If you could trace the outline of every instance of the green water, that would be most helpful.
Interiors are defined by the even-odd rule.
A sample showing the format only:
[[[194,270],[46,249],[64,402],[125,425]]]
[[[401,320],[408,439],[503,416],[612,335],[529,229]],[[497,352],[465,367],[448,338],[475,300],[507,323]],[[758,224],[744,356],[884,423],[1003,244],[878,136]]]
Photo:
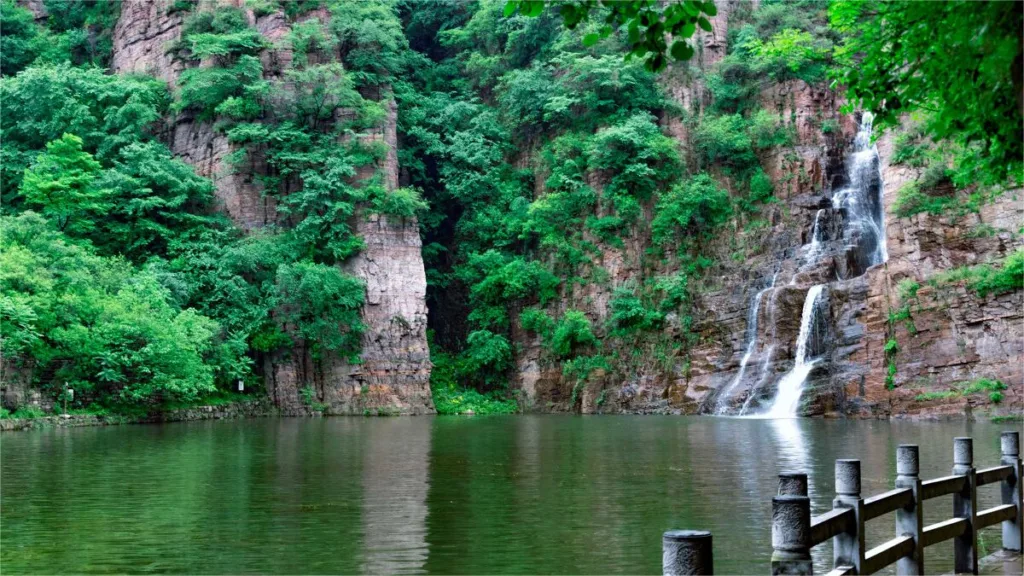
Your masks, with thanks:
[[[661,532],[674,527],[712,530],[717,573],[767,573],[770,553],[770,504],[779,470],[801,468],[810,474],[814,514],[831,508],[833,459],[853,456],[862,460],[864,494],[872,495],[891,488],[895,473],[895,451],[898,443],[920,443],[923,476],[929,478],[950,473],[953,436],[973,435],[979,468],[998,463],[998,432],[1014,425],[800,420],[777,421],[650,416],[459,417],[280,419],[48,430],[0,435],[0,567],[3,573],[136,572],[237,573],[659,573]],[[928,573],[951,570],[951,542],[927,549]],[[869,546],[894,536],[892,516],[870,522]],[[925,521],[939,521],[951,515],[951,497],[928,502]],[[818,572],[830,567],[831,549],[826,544],[815,549]],[[996,504],[998,487],[980,489],[983,507]],[[990,550],[998,547],[999,534],[988,530],[983,539]]]

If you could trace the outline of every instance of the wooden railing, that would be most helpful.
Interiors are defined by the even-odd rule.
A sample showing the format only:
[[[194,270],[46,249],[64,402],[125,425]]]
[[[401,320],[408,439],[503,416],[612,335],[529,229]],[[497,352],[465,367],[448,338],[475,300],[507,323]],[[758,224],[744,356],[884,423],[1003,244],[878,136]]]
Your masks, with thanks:
[[[1001,465],[979,470],[974,469],[972,438],[954,438],[954,465],[950,476],[922,481],[919,476],[919,451],[917,445],[900,445],[897,450],[897,476],[893,490],[868,498],[861,496],[861,468],[859,460],[837,460],[835,464],[835,494],[832,511],[811,518],[807,475],[801,471],[779,475],[778,493],[772,500],[772,543],[771,574],[776,575],[812,575],[811,548],[833,539],[833,569],[828,575],[871,574],[895,563],[897,575],[924,574],[924,548],[952,539],[956,573],[978,573],[978,531],[1001,522],[1003,549],[1021,552],[1024,539],[1024,515],[1021,504],[1024,472],[1020,456],[1020,433],[1004,432],[1001,436]],[[663,541],[663,570],[665,574],[711,574],[711,533],[695,531],[666,532]],[[867,550],[865,543],[865,523],[894,512],[896,528],[894,539]],[[953,494],[953,518],[927,526],[923,522],[923,505],[926,500]],[[977,489],[997,482],[1001,488],[1001,505],[978,511]]]

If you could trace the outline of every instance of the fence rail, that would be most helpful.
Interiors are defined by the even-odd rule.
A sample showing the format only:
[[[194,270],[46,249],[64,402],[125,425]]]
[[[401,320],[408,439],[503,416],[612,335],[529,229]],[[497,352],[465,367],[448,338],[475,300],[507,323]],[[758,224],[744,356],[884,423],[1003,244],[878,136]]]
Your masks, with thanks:
[[[1002,547],[1020,553],[1024,539],[1024,508],[1022,504],[1024,468],[1020,455],[1020,433],[1003,432],[1000,439],[1001,464],[977,471],[973,462],[973,440],[968,437],[954,438],[954,463],[951,475],[923,481],[919,476],[919,450],[917,445],[900,445],[897,450],[897,474],[893,490],[868,498],[861,496],[861,468],[859,460],[843,459],[835,462],[835,496],[832,510],[815,517],[811,517],[807,474],[800,472],[780,473],[777,494],[772,500],[772,575],[811,575],[813,569],[810,549],[828,540],[833,540],[833,569],[828,575],[871,574],[895,563],[897,575],[924,574],[924,548],[953,540],[955,572],[978,574],[978,530],[1002,524]],[[710,574],[712,570],[710,532],[667,532],[664,539],[663,570],[665,574]],[[894,538],[869,550],[865,544],[865,523],[894,512],[896,533]],[[952,494],[954,518],[926,526],[923,522],[924,501]],[[978,510],[977,488],[999,483],[1002,504],[985,510]],[[688,539],[680,537],[683,533],[698,536]]]

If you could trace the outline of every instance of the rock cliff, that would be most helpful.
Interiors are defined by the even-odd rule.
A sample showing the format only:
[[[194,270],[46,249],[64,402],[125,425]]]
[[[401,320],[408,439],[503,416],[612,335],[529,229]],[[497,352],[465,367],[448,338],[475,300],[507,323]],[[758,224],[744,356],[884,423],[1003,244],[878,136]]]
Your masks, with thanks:
[[[343,266],[366,283],[366,302],[361,315],[366,328],[363,336],[361,362],[352,365],[337,357],[328,357],[316,364],[303,347],[263,358],[263,371],[269,395],[285,414],[306,412],[299,390],[312,385],[317,401],[326,405],[326,413],[428,413],[433,411],[429,387],[430,360],[426,340],[425,274],[420,253],[421,244],[415,219],[389,218],[367,214],[359,214],[353,227],[366,244],[363,251]],[[173,152],[215,182],[218,205],[242,229],[249,231],[279,223],[273,198],[263,193],[258,176],[267,170],[258,157],[240,168],[230,168],[225,159],[234,149],[225,136],[209,122],[203,122],[186,112],[169,119],[165,137]],[[170,46],[181,37],[186,11],[176,10],[176,4],[168,1],[124,0],[114,34],[112,66],[115,73],[147,73],[168,82],[172,88],[187,65],[176,57]],[[250,24],[273,46],[260,54],[266,78],[278,77],[293,57],[284,39],[291,25],[281,10],[257,15],[240,0],[231,3],[245,10]],[[384,141],[388,150],[379,168],[388,189],[396,188],[398,171],[395,103],[385,96],[386,116],[381,127],[364,138]],[[300,17],[328,19],[330,14],[316,9]]]
[[[558,363],[545,359],[539,338],[515,326],[513,335],[519,346],[513,378],[529,409],[545,411],[622,412],[640,413],[755,412],[766,410],[784,376],[794,367],[802,312],[811,286],[825,285],[810,330],[809,353],[816,358],[806,382],[800,409],[802,414],[924,418],[967,413],[1012,414],[1024,410],[1024,291],[982,298],[961,283],[932,287],[927,281],[940,271],[1002,258],[1024,244],[1019,234],[1024,222],[1020,191],[1009,191],[973,214],[957,218],[922,215],[899,219],[893,205],[900,186],[919,177],[919,171],[892,163],[893,134],[878,139],[875,159],[868,169],[883,227],[881,240],[888,259],[870,257],[876,242],[865,238],[849,208],[836,198],[861,177],[850,172],[860,114],[842,114],[843,96],[825,86],[793,80],[769,85],[760,92],[760,106],[778,115],[793,135],[792,144],[759,154],[760,165],[773,183],[778,203],[762,208],[767,227],[734,230],[705,249],[719,260],[702,283],[693,329],[699,339],[685,357],[671,347],[615,351],[621,357],[632,353],[634,360],[618,363],[610,373],[599,372],[582,386],[564,376]],[[644,253],[651,246],[649,226],[640,223],[620,247],[602,246],[594,265],[602,269],[610,281],[586,285],[555,309],[556,316],[567,308],[582,309],[595,326],[603,326],[609,315],[609,298],[615,288],[673,271],[645,262]],[[711,100],[702,74],[725,56],[729,15],[743,6],[725,1],[712,21],[713,32],[701,36],[696,66],[671,68],[661,78],[664,89],[688,115],[700,115]],[[933,394],[953,391],[978,378],[996,379],[1009,386],[997,404],[987,394]],[[896,286],[907,279],[921,285],[911,306],[912,323],[890,321],[890,314],[901,306]],[[690,128],[679,118],[666,118],[662,124],[686,156],[692,152]],[[669,314],[660,340],[673,345],[684,338],[678,319]],[[883,348],[894,338],[900,350],[891,356]],[[897,366],[894,381],[886,383],[892,362]],[[730,188],[729,178],[718,174],[719,183]]]

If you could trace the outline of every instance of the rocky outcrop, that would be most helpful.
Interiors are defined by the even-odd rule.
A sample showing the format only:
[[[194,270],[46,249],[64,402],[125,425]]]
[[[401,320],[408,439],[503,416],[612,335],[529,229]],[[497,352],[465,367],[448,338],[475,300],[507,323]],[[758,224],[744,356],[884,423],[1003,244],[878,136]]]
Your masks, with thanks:
[[[366,282],[367,294],[362,316],[365,327],[360,363],[352,364],[339,357],[328,357],[314,363],[307,349],[300,347],[264,358],[262,365],[270,396],[285,413],[308,413],[314,403],[328,413],[425,413],[433,411],[429,387],[430,362],[426,341],[425,273],[420,253],[420,240],[416,220],[396,220],[364,214],[353,223],[367,248],[343,267]],[[215,183],[218,207],[247,232],[280,222],[273,197],[264,193],[258,176],[268,171],[264,161],[254,153],[240,166],[229,165],[227,159],[234,149],[223,134],[186,111],[171,119],[164,136],[173,152]],[[112,68],[117,73],[148,73],[168,82],[172,88],[186,66],[170,49],[179,38],[186,12],[174,10],[175,4],[166,0],[125,0],[114,33]],[[245,10],[251,25],[273,46],[260,54],[266,79],[278,78],[293,57],[284,39],[292,26],[281,11],[257,16],[240,0],[231,3]],[[383,140],[389,149],[380,167],[389,190],[397,187],[397,115],[393,100],[387,100],[388,116],[378,131],[367,137]],[[300,18],[328,18],[325,10],[313,10]],[[313,396],[306,400],[301,390],[312,386]]]
[[[183,62],[174,58],[171,48],[180,38],[182,21],[186,12],[173,9],[174,3],[168,0],[152,0],[148,1],[126,0],[121,3],[121,13],[114,29],[111,68],[116,73],[148,74],[170,83],[174,82],[185,67]]]
[[[1006,191],[996,201],[983,205],[978,212],[958,217],[921,214],[908,218],[897,218],[892,209],[900,187],[917,179],[920,170],[891,163],[893,138],[890,133],[878,140],[886,213],[889,260],[885,266],[871,270],[867,276],[865,301],[856,303],[862,334],[842,357],[844,363],[858,368],[838,377],[835,385],[848,400],[847,413],[863,416],[903,416],[924,417],[982,409],[995,412],[1020,413],[1024,408],[1024,290],[982,297],[960,282],[932,285],[928,281],[943,271],[1004,258],[1024,244],[1019,232],[1024,224],[1024,205],[1019,201],[1021,190]],[[958,385],[981,378],[996,379],[1009,386],[998,406],[990,400],[987,393],[917,401],[917,396],[954,391]],[[885,388],[888,363],[882,350],[889,338],[898,343],[899,351],[893,358],[896,368],[893,390]],[[901,299],[896,286],[902,281],[920,285],[915,297]],[[906,307],[910,318],[889,324],[889,312]]]

